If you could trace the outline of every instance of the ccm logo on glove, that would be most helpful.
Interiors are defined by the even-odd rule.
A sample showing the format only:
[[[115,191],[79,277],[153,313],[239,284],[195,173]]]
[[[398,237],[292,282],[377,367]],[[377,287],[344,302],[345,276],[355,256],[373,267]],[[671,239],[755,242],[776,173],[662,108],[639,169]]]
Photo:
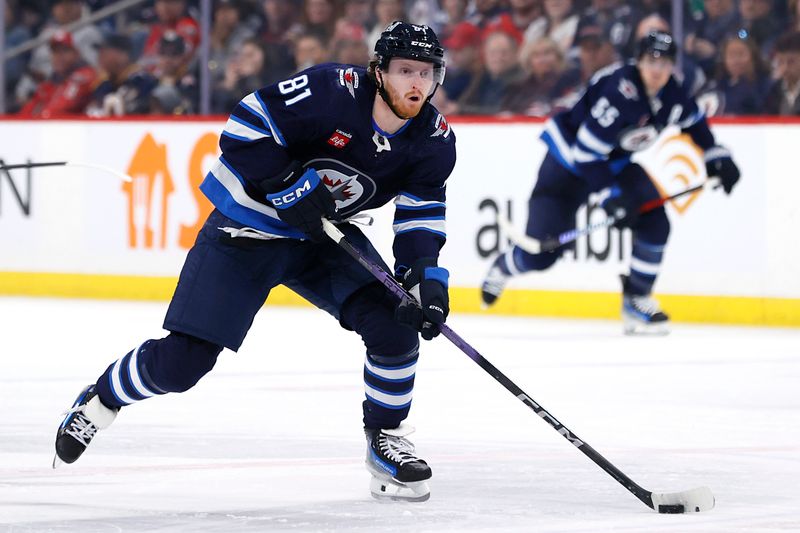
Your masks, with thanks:
[[[319,184],[319,177],[317,173],[313,171],[304,174],[301,178],[306,180],[301,184],[296,183],[294,190],[282,191],[278,193],[267,195],[268,200],[278,209],[285,209],[301,199],[305,193],[309,192]]]

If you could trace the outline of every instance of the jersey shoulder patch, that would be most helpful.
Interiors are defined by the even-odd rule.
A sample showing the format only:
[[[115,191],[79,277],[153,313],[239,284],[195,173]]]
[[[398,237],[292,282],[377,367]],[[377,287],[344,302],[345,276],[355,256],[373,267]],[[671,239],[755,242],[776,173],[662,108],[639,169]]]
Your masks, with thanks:
[[[636,86],[632,81],[625,77],[621,77],[618,82],[617,88],[619,92],[625,99],[630,100],[639,100],[639,92]]]
[[[445,139],[449,138],[452,132],[450,125],[445,116],[441,113],[437,111],[435,118],[433,122],[433,126],[434,130],[430,137],[437,137],[441,136],[444,140]]]
[[[431,104],[429,103],[423,107],[418,118],[420,126],[417,126],[420,137],[429,141],[449,143],[455,137],[451,126],[445,115],[440,112]]]
[[[339,86],[347,90],[352,98],[356,98],[355,92],[360,86],[362,82],[361,80],[361,76],[356,68],[351,66],[341,65],[337,67],[338,80]]]

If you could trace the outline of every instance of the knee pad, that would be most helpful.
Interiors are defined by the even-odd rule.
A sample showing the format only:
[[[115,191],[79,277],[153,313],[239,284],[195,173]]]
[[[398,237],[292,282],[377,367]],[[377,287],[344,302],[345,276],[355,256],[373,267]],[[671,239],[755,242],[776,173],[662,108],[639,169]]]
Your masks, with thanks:
[[[191,388],[207,373],[214,367],[217,357],[222,350],[221,346],[186,334],[171,332],[168,336],[157,341],[151,341],[141,348],[139,355],[149,379],[159,388],[165,392],[183,392]]]

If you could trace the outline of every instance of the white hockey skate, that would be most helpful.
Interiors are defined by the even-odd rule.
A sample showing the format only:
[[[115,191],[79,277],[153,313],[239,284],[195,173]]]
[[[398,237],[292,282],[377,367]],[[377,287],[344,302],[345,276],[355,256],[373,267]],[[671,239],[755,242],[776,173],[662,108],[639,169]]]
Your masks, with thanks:
[[[401,424],[397,429],[366,429],[367,443],[366,466],[371,475],[370,490],[373,497],[380,500],[423,502],[429,500],[430,492],[427,481],[431,476],[431,470],[425,461],[416,456],[413,444],[405,438],[415,430],[412,426]]]
[[[511,276],[505,273],[500,266],[500,262],[505,260],[505,256],[502,254],[496,258],[481,285],[481,290],[482,308],[486,309],[493,305],[502,293]]]
[[[52,465],[55,469],[63,463],[74,463],[86,449],[98,430],[107,428],[114,420],[119,409],[111,409],[102,404],[96,392],[94,385],[89,385],[81,392],[70,409],[64,413],[65,417],[58,429],[55,444],[56,452]]]
[[[669,331],[669,317],[660,307],[657,301],[649,295],[639,295],[631,294],[626,291],[628,283],[628,276],[622,276],[623,286],[623,296],[622,315],[625,335],[667,335]]]

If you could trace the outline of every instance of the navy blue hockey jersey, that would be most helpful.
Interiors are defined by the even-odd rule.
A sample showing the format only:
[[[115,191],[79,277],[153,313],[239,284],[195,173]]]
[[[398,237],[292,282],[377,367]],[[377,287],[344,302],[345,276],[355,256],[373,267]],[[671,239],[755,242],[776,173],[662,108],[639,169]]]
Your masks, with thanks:
[[[371,118],[376,89],[363,68],[337,64],[322,64],[298,73],[292,78],[256,91],[244,97],[230,116],[219,140],[222,154],[201,185],[201,190],[222,213],[245,226],[277,238],[305,238],[301,232],[283,223],[256,184],[284,170],[294,160],[316,170],[333,195],[342,216],[349,217],[363,210],[376,208],[395,200],[394,253],[399,270],[420,257],[436,257],[445,240],[445,182],[456,163],[455,136],[445,118],[430,104],[424,106],[419,115],[394,134],[383,132]]]
[[[637,67],[631,63],[623,65],[616,64],[598,72],[592,79],[583,95],[573,108],[558,114],[548,120],[541,137],[547,144],[551,153],[567,168],[575,174],[585,179],[594,191],[606,187],[630,160],[634,152],[643,150],[652,144],[666,126],[675,125],[689,134],[699,147],[706,151],[715,144],[704,115],[682,85],[672,77],[654,98],[648,98]]]

